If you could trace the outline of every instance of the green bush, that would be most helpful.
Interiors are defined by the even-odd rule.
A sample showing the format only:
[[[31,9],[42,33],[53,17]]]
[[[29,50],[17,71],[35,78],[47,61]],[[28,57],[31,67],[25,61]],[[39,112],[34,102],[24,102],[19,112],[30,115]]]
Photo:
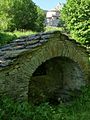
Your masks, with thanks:
[[[1,32],[3,33],[0,33],[0,46],[8,43],[14,39],[17,38],[15,34],[5,33]]]

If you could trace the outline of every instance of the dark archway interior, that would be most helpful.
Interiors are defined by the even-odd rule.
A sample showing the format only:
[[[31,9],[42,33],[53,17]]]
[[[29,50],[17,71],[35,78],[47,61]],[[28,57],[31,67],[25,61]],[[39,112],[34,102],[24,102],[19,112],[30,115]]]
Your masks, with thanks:
[[[29,90],[28,95],[29,101],[30,101],[35,104],[41,103],[42,102],[47,101],[53,104],[54,103],[59,103],[61,101],[67,101],[71,98],[69,97],[74,95],[72,93],[71,91],[78,90],[83,83],[83,74],[78,64],[70,59],[65,57],[56,57],[49,60],[48,60],[40,65],[33,74],[30,81],[29,86]]]

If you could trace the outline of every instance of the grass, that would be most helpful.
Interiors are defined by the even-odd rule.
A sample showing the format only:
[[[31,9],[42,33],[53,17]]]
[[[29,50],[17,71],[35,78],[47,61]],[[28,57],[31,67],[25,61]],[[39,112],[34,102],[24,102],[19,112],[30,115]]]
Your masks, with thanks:
[[[52,105],[52,106],[48,103],[43,103],[38,106],[35,106],[31,104],[26,103],[28,102],[18,103],[20,102],[13,103],[15,102],[8,98],[2,98],[0,101],[0,120],[90,120],[90,87],[84,87],[82,91],[82,96],[81,94],[80,98],[76,98],[75,100],[68,104],[64,104],[62,103],[56,106]]]
[[[44,28],[46,29],[45,30],[46,32],[55,30],[64,31],[64,28],[62,27],[56,27],[48,26]]]
[[[15,31],[13,32],[0,32],[0,46],[2,46],[9,43],[13,40],[18,38],[18,37],[30,35],[35,34],[38,32],[28,31]],[[59,27],[45,27],[45,32],[46,32],[54,30],[63,30],[63,28]]]
[[[18,37],[30,35],[35,34],[38,32],[28,31],[22,31],[24,32],[18,31],[14,31],[12,34],[16,35]]]
[[[11,41],[19,37],[24,36],[35,34],[36,34],[36,32],[30,31],[22,31],[24,32],[19,31],[16,31],[12,32],[0,32],[0,46],[10,43]]]

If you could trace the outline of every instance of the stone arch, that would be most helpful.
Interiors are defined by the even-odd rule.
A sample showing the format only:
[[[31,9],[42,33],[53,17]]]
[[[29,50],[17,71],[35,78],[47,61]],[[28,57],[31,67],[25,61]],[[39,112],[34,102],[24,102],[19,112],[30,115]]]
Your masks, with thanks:
[[[89,66],[89,60],[88,54],[87,54],[85,49],[78,44],[73,40],[69,39],[66,35],[59,33],[61,32],[56,33],[58,32],[55,33],[51,34],[50,35],[46,33],[45,35],[47,36],[49,35],[48,39],[47,41],[45,37],[46,42],[44,43],[32,50],[28,49],[22,50],[24,51],[16,56],[16,60],[10,65],[7,65],[6,68],[2,69],[1,67],[0,72],[0,94],[10,95],[10,96],[15,98],[16,99],[20,99],[18,98],[25,100],[23,99],[28,99],[28,93],[29,83],[33,74],[39,66],[43,63],[44,63],[49,60],[54,58],[59,57],[67,58],[77,64],[81,70],[84,77],[82,84],[80,86],[87,83],[90,69]],[[40,35],[38,39],[43,38],[44,34]],[[26,45],[27,45],[27,41],[25,40],[26,41]],[[30,47],[29,45],[26,47]],[[18,50],[16,50],[17,52],[18,54]],[[22,40],[21,38],[20,43]],[[10,56],[11,58],[13,57],[11,56]],[[36,37],[38,37],[37,35]],[[40,41],[39,39],[38,41]],[[11,61],[12,63],[12,60]]]
[[[68,58],[64,57],[54,57],[56,58],[52,58],[46,61],[39,66],[33,74],[30,81],[29,85],[28,98],[32,103],[37,104],[45,101],[49,101],[51,103],[57,103],[59,102],[58,99],[63,99],[63,101],[67,100],[68,98],[68,101],[71,93],[70,92],[75,90],[80,91],[80,87],[85,85],[84,77],[82,71],[77,63]]]
[[[63,43],[63,40],[58,39],[57,38],[55,42],[55,39],[54,39],[52,40],[51,40],[48,42],[42,47],[35,52],[34,52],[32,57],[30,58],[30,62],[28,59],[28,63],[26,60],[26,64],[23,67],[26,72],[27,70],[27,74],[31,77],[32,75],[41,64],[46,62],[46,61],[56,57],[62,57],[67,58],[74,62],[78,65],[82,72],[84,79],[83,77],[83,82],[82,80],[80,84],[79,88],[80,87],[86,84],[87,83],[88,75],[87,76],[88,72],[88,56],[83,48],[79,48],[81,47],[72,42],[67,40],[66,39]],[[26,69],[29,67],[31,69]],[[75,88],[76,90],[76,85]],[[29,54],[28,55],[29,57]]]
[[[28,72],[31,77],[33,73],[38,67],[39,66],[44,62],[52,58],[57,57],[66,57],[77,63],[79,65],[83,72],[85,80],[87,80],[87,75],[89,68],[89,66],[88,55],[83,48],[79,48],[81,47],[77,45],[77,46],[72,42],[67,40],[63,42],[64,41],[60,40],[62,41],[58,40],[57,41],[51,40],[42,47],[33,53],[33,55],[30,59],[30,62],[29,60],[27,61],[26,59],[26,64],[24,64],[23,69]],[[31,68],[31,72],[27,70],[27,67],[30,67]],[[30,54],[32,53],[28,54],[28,57]]]

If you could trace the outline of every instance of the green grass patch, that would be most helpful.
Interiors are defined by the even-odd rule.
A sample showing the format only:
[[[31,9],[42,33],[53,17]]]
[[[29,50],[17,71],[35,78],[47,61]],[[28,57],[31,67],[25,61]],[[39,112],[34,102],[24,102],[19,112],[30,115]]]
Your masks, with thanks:
[[[31,104],[29,104],[26,102],[21,103],[17,102],[15,103],[10,99],[6,98],[2,98],[0,101],[0,120],[90,120],[90,87],[85,87],[82,91],[82,95],[78,98],[77,98],[73,101],[71,103],[65,104],[62,103],[56,106],[50,105],[48,104],[50,103],[43,103],[38,106],[35,106]]]
[[[29,31],[15,31],[13,32],[0,32],[0,46],[2,46],[9,43],[13,40],[18,38],[18,37],[31,35],[34,34],[38,33],[37,32]],[[45,27],[45,32],[56,30],[64,31],[63,30],[63,28],[61,27]]]
[[[17,37],[26,36],[34,34],[38,33],[37,32],[29,31],[22,31],[24,32],[18,31],[14,31],[12,34],[16,35]]]
[[[24,36],[35,34],[36,34],[36,32],[30,31],[22,31],[24,32],[19,31],[16,31],[12,32],[0,32],[0,46],[10,43],[11,41],[19,37]]]
[[[57,30],[62,31],[64,31],[64,28],[62,27],[56,27],[48,26],[44,28],[46,29],[45,30],[46,32],[51,31]]]

